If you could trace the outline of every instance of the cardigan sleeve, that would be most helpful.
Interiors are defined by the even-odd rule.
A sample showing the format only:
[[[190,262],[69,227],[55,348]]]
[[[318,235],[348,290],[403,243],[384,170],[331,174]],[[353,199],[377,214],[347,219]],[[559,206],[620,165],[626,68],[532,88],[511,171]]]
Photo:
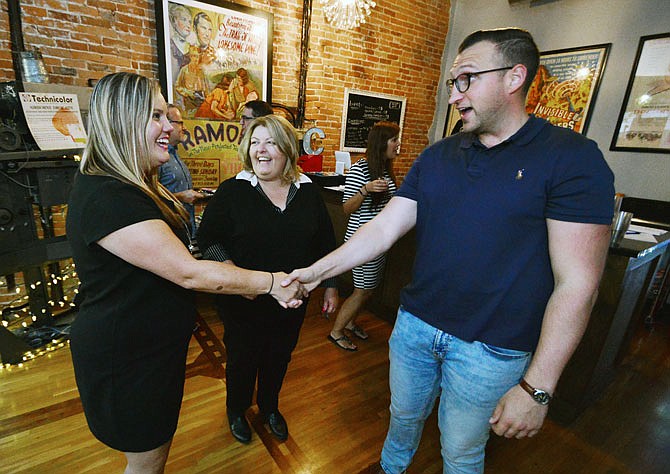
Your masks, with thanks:
[[[231,195],[228,181],[224,181],[219,187],[210,200],[203,213],[202,219],[197,232],[197,241],[202,253],[204,259],[210,260],[221,261],[229,260],[230,256],[225,247],[226,233],[226,229],[230,229],[229,214],[226,207],[231,204]]]

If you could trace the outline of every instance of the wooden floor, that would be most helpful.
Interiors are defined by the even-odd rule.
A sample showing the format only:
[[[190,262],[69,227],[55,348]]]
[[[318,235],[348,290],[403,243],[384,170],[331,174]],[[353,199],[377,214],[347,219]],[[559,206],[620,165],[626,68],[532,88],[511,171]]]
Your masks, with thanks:
[[[250,414],[254,435],[250,445],[243,445],[232,439],[225,419],[225,389],[222,370],[226,352],[219,340],[224,329],[209,306],[209,298],[203,298],[200,305],[203,321],[190,346],[184,400],[179,424],[167,466],[166,473],[358,473],[379,457],[388,422],[388,371],[387,340],[391,331],[390,325],[366,312],[360,320],[371,336],[355,354],[338,349],[325,339],[331,323],[320,316],[313,300],[284,385],[280,407],[289,424],[290,438],[284,443],[276,441],[258,419],[255,407]],[[667,473],[670,465],[670,324],[662,321],[650,331],[642,328],[614,381],[602,398],[567,428],[548,421],[539,436],[529,440],[509,440],[493,437],[487,449],[487,473],[644,474]],[[121,473],[125,465],[123,456],[99,443],[88,431],[74,382],[69,350],[62,349],[18,367],[0,371],[0,473]],[[433,415],[426,425],[422,442],[409,473],[442,473],[436,420]]]

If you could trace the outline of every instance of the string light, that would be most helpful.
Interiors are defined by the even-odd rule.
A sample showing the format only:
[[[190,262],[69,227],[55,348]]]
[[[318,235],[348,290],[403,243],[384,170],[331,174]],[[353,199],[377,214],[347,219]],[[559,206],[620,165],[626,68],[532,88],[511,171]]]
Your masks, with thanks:
[[[320,0],[323,7],[324,13],[328,22],[336,28],[347,30],[355,28],[366,22],[366,17],[370,15],[371,9],[377,5],[374,0]]]
[[[51,357],[51,353],[57,350],[65,347],[69,347],[70,343],[66,336],[60,338],[51,340],[49,343],[33,351],[27,351],[21,356],[21,360],[13,364],[0,362],[0,372],[6,370],[10,372],[13,367],[23,368],[27,369],[29,368],[25,363],[45,355],[49,358]]]
[[[15,327],[17,332],[28,330],[37,321],[37,317],[24,302],[28,301],[30,297],[27,293],[28,288],[34,290],[46,283],[47,288],[56,285],[60,281],[70,280],[68,286],[63,289],[71,294],[78,294],[78,280],[75,265],[71,263],[64,266],[61,270],[61,275],[51,274],[46,282],[38,281],[24,285],[19,285],[10,290],[4,280],[0,281],[0,307],[2,315],[1,326],[9,330]],[[0,372],[5,371],[11,372],[12,367],[28,369],[28,366],[23,364],[37,357],[44,355],[50,357],[52,352],[69,345],[69,336],[61,331],[57,330],[58,336],[47,343],[24,353],[17,362],[11,363],[0,361]],[[51,307],[72,307],[76,306],[71,300],[73,296],[63,295],[57,302],[50,298],[46,303]],[[46,308],[41,308],[42,315],[47,312]],[[18,303],[22,307],[17,307]],[[3,293],[5,288],[7,292]]]

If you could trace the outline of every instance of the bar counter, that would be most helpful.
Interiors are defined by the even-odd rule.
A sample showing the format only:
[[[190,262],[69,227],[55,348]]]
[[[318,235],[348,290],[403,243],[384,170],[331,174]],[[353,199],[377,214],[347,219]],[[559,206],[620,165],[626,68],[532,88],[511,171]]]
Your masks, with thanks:
[[[649,307],[646,298],[652,279],[659,269],[666,268],[670,259],[670,233],[662,235],[661,242],[653,243],[643,242],[624,238],[619,245],[610,247],[598,295],[583,339],[567,365],[559,382],[555,399],[552,403],[549,414],[558,421],[567,423],[575,419],[584,408],[598,398],[612,379],[617,365],[627,353],[632,335],[644,323]]]

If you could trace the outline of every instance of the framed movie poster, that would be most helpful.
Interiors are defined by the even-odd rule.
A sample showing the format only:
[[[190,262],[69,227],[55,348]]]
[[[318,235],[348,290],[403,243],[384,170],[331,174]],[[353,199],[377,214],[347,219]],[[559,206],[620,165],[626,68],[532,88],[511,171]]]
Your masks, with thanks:
[[[454,134],[459,132],[462,126],[462,122],[460,118],[460,114],[457,108],[453,105],[449,104],[447,111],[447,116],[444,127],[443,134],[443,138]]]
[[[547,120],[554,125],[569,128],[580,133],[585,133],[607,58],[611,43],[585,47],[548,51],[540,54],[540,66],[527,94],[526,111]]]
[[[622,108],[618,119],[610,149],[614,151],[631,151],[661,153],[670,153],[670,33],[641,37],[631,75],[628,83]]]
[[[273,17],[271,13],[254,9],[223,1],[157,0],[155,4],[159,58],[159,72],[162,89],[167,101],[180,108],[188,136],[179,152],[191,171],[195,187],[215,187],[224,179],[237,173],[241,167],[236,155],[241,132],[239,122],[245,102],[258,99],[271,102],[271,80]]]

